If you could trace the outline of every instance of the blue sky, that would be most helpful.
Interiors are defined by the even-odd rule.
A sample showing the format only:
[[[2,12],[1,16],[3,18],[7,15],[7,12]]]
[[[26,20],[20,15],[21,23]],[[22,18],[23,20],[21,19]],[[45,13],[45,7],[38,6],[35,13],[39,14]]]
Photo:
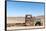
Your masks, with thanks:
[[[35,16],[44,15],[44,4],[38,3],[28,3],[24,2],[26,3],[22,2],[9,2],[11,1],[7,2],[7,16],[23,16],[27,14],[32,14],[30,15]]]

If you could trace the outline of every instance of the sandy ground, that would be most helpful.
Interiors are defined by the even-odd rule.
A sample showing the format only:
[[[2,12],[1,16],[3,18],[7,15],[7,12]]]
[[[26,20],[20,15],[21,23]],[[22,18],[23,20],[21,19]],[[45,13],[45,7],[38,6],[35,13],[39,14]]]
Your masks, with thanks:
[[[44,28],[44,26],[15,26],[11,27],[7,27],[7,29],[8,31],[12,30],[10,31],[15,31],[17,29],[32,29],[36,28],[34,29],[40,28]],[[25,23],[25,19],[23,18],[22,17],[20,21],[20,18],[16,19],[18,18],[14,19],[16,18],[9,18],[7,21],[7,23]]]
[[[22,29],[33,29],[36,28],[34,29],[39,28],[44,28],[44,26],[15,26],[13,27],[7,27],[7,30],[11,30]]]

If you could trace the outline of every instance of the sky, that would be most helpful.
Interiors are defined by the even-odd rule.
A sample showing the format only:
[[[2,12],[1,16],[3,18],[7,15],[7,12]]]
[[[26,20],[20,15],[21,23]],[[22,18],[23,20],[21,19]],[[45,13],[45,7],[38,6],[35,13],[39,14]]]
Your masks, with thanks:
[[[23,2],[14,2],[8,1],[7,4],[7,16],[25,16],[27,14],[32,14],[30,15],[35,16],[44,15],[44,4],[40,3],[35,3],[29,2],[31,3]]]

